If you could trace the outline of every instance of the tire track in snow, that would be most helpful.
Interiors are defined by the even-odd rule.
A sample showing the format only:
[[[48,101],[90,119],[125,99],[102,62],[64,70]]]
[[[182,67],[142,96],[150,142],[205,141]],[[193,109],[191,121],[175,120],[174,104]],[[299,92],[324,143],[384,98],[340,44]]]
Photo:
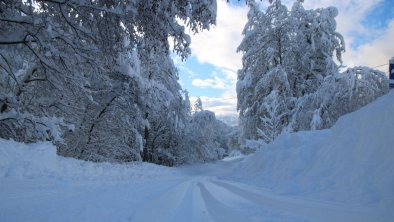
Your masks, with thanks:
[[[173,210],[172,215],[173,213],[172,218],[171,218],[166,221],[182,221],[189,216],[193,218],[193,198],[192,194],[194,190],[195,185],[193,182],[189,182],[189,185],[187,189],[183,195],[182,200],[180,200],[179,205]]]
[[[209,182],[205,182],[204,185],[205,187],[213,197],[228,207],[232,209],[232,211],[237,212],[238,218],[242,218],[242,221],[254,221],[258,222],[263,221],[293,222],[300,221],[305,221],[291,215],[291,216],[284,212],[279,209],[275,209],[264,207],[253,202],[221,186],[212,183],[212,179],[210,179]]]
[[[190,186],[190,181],[183,181],[171,188],[162,192],[162,194],[148,202],[144,202],[141,206],[133,206],[134,212],[131,221],[148,221],[152,222],[159,221],[172,221],[171,218],[178,207],[179,208]]]
[[[208,211],[197,186],[198,181],[200,181],[200,178],[194,178],[189,181],[189,187],[184,194],[183,198],[177,208],[174,209],[172,216],[163,221],[186,221],[191,222],[210,221],[214,221],[209,216]]]
[[[201,193],[197,185],[201,179],[200,177],[187,177],[173,187],[167,190],[165,190],[157,197],[148,202],[144,202],[141,206],[133,206],[134,212],[135,212],[129,221],[142,221],[153,222],[158,221],[162,222],[185,221],[193,222],[194,221],[198,222],[203,221],[215,221],[210,216],[205,202],[201,196]]]
[[[344,221],[342,222],[356,221],[360,222],[381,221],[386,221],[388,218],[383,218],[374,212],[373,214],[370,208],[360,207],[335,203],[324,203],[311,201],[290,197],[281,196],[273,194],[261,189],[242,184],[222,181],[224,180],[211,179],[212,183],[227,190],[232,193],[252,202],[265,209],[270,209],[277,211],[285,212],[302,219],[313,221],[330,222],[334,221],[339,222]]]
[[[236,222],[243,221],[245,218],[239,215],[241,214],[235,210],[235,209],[228,206],[216,198],[211,193],[206,187],[206,186],[203,184],[207,182],[198,182],[198,188],[199,186],[201,196],[204,201],[207,210],[214,221],[221,221],[232,222],[232,221]]]

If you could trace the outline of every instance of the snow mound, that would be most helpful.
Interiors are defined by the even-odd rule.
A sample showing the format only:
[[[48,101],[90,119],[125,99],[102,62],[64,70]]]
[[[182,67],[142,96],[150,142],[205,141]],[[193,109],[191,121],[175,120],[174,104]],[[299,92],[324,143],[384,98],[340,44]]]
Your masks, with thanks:
[[[307,132],[288,133],[281,136],[273,143],[262,145],[262,149],[247,158],[230,174],[226,176],[231,179],[269,188],[278,193],[292,195],[301,195],[320,200],[384,205],[391,209],[394,203],[394,96],[394,91],[380,98],[369,105],[357,111],[344,116],[330,129],[326,130]]]
[[[0,178],[19,179],[51,178],[59,180],[87,180],[98,181],[96,180],[113,181],[132,180],[148,178],[165,177],[174,173],[173,169],[152,164],[144,163],[115,164],[109,163],[96,163],[58,156],[56,153],[56,148],[50,142],[43,142],[30,144],[26,144],[8,140],[0,139]]]

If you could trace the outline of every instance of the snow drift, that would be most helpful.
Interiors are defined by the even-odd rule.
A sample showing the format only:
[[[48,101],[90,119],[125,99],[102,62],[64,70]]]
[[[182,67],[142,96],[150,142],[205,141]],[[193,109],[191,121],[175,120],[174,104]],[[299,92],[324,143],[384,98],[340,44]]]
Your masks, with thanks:
[[[127,164],[97,163],[58,156],[56,153],[56,148],[50,142],[42,142],[31,144],[18,143],[18,142],[0,139],[0,179],[48,179],[63,180],[114,181],[140,180],[146,178],[150,178],[165,177],[173,173],[174,169],[163,167],[153,164],[136,162]]]
[[[353,113],[344,116],[330,129],[318,131],[290,133],[283,134],[274,142],[270,144],[263,144],[257,153],[245,159],[235,171],[225,177],[231,179],[269,188],[278,193],[290,195],[300,195],[316,199],[330,201],[350,202],[364,204],[380,205],[390,208],[394,205],[394,110],[394,91],[365,107]]]

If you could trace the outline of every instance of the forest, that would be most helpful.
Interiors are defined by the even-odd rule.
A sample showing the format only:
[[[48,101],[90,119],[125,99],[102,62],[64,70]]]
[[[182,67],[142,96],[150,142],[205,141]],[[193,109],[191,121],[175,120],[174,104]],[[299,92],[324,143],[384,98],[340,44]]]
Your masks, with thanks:
[[[372,64],[393,53],[394,14],[382,16],[381,12],[393,13],[393,1],[347,0],[140,0],[0,0],[0,221],[109,222],[195,221],[240,222],[248,221],[391,222],[394,217],[394,155],[393,151],[394,91],[390,90],[387,74],[374,68],[356,64]],[[221,120],[220,109],[213,109],[206,95],[198,95],[183,80],[182,62],[201,62],[193,44],[200,41],[209,54],[221,57],[221,64],[235,61],[231,69],[216,66],[211,73],[203,76],[207,66],[198,69],[198,80],[213,85],[226,85],[221,98],[232,94],[231,103],[238,124],[229,126]],[[355,52],[375,62],[348,64],[348,55]],[[344,19],[350,24],[359,22],[354,29],[342,30]],[[351,39],[348,32],[362,27],[364,35],[355,35]],[[225,72],[230,81],[224,81],[212,72]],[[206,34],[215,41],[202,41],[195,36]],[[231,38],[238,29],[237,43],[221,37]],[[231,32],[218,31],[224,26],[230,26]],[[215,44],[227,49],[218,54]],[[222,20],[230,16],[229,21],[223,25]],[[214,90],[200,87],[200,92]],[[388,67],[394,68],[393,58]],[[384,28],[375,28],[380,24],[385,24]],[[353,44],[361,42],[357,50]],[[230,50],[240,57],[230,55]]]
[[[253,149],[252,143],[271,143],[284,132],[310,131],[330,128],[341,116],[359,109],[389,91],[387,76],[383,72],[366,67],[355,67],[342,70],[342,55],[345,51],[344,37],[336,30],[336,17],[339,11],[334,7],[311,9],[304,9],[302,0],[296,0],[290,9],[279,0],[270,0],[270,5],[263,11],[258,2],[251,0],[245,2],[249,6],[248,21],[243,31],[244,39],[236,50],[242,54],[242,68],[238,71],[237,94],[237,109],[239,113],[239,126],[230,127],[216,118],[215,113],[204,109],[201,100],[192,105],[188,93],[179,83],[179,74],[171,57],[172,53],[184,60],[191,55],[189,29],[193,34],[209,29],[216,24],[217,0],[94,0],[3,0],[0,5],[0,138],[29,143],[40,141],[50,141],[56,146],[58,155],[96,162],[122,162],[142,161],[171,166],[210,161],[221,159],[233,151],[248,152]]]

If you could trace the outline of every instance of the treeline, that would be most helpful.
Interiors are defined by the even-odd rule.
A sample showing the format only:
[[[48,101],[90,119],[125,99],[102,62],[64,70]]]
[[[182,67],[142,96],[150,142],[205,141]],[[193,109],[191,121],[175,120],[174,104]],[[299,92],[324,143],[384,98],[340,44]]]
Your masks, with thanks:
[[[339,72],[339,67],[342,63],[342,54],[345,50],[345,44],[342,35],[336,31],[336,23],[335,18],[338,14],[338,10],[334,7],[306,10],[302,4],[303,0],[297,0],[289,10],[280,0],[273,0],[265,11],[261,11],[259,6],[255,1],[249,0],[248,21],[243,32],[244,38],[238,49],[243,55],[243,67],[238,73],[237,91],[238,99],[238,108],[240,112],[241,144],[248,140],[262,140],[266,142],[272,142],[284,131],[294,131],[322,129],[331,127],[340,116],[356,110],[388,92],[388,81],[386,75],[382,72],[365,67],[350,68],[343,72]]]
[[[86,1],[75,0],[61,1],[38,1],[4,0],[0,4],[0,137],[25,142],[34,142],[40,140],[53,141],[58,148],[58,154],[85,160],[118,162],[137,161],[146,161],[168,165],[217,159],[221,157],[226,146],[222,140],[228,129],[215,119],[213,113],[203,112],[192,115],[190,111],[190,103],[187,92],[183,91],[178,83],[178,73],[169,55],[170,48],[169,40],[173,41],[173,50],[183,59],[190,55],[190,38],[185,32],[186,27],[196,33],[216,23],[216,1],[202,1],[192,0],[182,1],[108,0]],[[208,127],[214,127],[217,132],[212,133]]]
[[[216,21],[216,1],[180,0],[134,0],[100,0],[92,1],[70,0],[43,0],[37,1],[5,0],[0,2],[0,137],[25,142],[44,140],[52,141],[58,148],[58,154],[85,160],[118,162],[145,161],[166,165],[174,165],[220,159],[233,148],[243,147],[248,140],[261,140],[272,143],[283,131],[315,130],[331,127],[340,116],[353,111],[388,92],[388,80],[384,73],[365,67],[350,68],[343,72],[339,71],[345,46],[342,35],[337,32],[335,18],[339,12],[334,7],[306,10],[301,0],[297,0],[290,10],[278,0],[271,1],[267,9],[262,11],[256,1],[248,0],[249,12],[243,40],[237,50],[243,53],[243,67],[238,73],[237,91],[240,128],[234,130],[217,120],[212,112],[203,110],[199,100],[197,112],[191,112],[188,94],[178,83],[178,73],[170,56],[170,49],[184,60],[190,55],[190,37],[185,32],[186,27],[195,33],[209,28]]]

